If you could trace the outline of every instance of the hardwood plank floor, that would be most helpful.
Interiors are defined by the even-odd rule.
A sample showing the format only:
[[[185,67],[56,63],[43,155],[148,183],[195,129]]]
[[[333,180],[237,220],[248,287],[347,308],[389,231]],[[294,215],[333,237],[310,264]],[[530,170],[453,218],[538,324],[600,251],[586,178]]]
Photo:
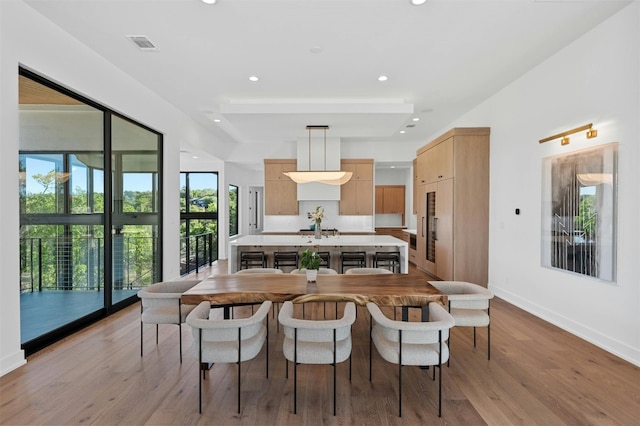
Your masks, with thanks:
[[[640,417],[640,369],[497,298],[492,303],[492,360],[486,360],[486,329],[478,329],[478,344],[474,349],[471,329],[453,329],[451,367],[443,367],[443,395],[442,418],[437,418],[437,382],[431,381],[431,372],[408,366],[403,369],[403,418],[398,418],[398,368],[382,360],[374,349],[372,382],[368,381],[369,317],[365,309],[360,308],[353,329],[353,379],[348,381],[348,363],[339,364],[337,371],[338,415],[332,416],[332,371],[330,366],[299,366],[298,415],[292,414],[293,378],[285,379],[285,363],[282,354],[282,333],[277,333],[275,318],[269,321],[269,378],[265,379],[265,350],[256,359],[242,364],[242,413],[236,414],[236,365],[216,365],[209,371],[203,389],[203,414],[198,414],[198,365],[189,348],[192,340],[190,327],[183,326],[184,361],[180,365],[178,357],[178,326],[160,326],[160,342],[156,347],[153,326],[145,326],[145,355],[141,359],[139,344],[139,305],[134,305],[29,357],[26,365],[0,378],[0,425],[102,424],[250,424],[271,425],[300,424],[363,424],[372,425],[419,424],[503,425],[508,424],[601,424],[638,425]],[[226,271],[226,262],[219,263],[199,273],[199,278]],[[323,310],[320,303],[305,311],[319,316]],[[236,314],[250,315],[249,307],[236,308]],[[412,268],[410,273],[422,273]]]

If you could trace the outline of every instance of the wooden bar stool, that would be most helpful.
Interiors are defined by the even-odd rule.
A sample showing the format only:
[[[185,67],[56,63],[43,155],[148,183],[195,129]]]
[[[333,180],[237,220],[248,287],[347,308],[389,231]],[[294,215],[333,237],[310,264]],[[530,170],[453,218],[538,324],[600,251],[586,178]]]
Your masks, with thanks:
[[[240,269],[259,268],[267,268],[267,258],[264,251],[240,251]]]
[[[361,268],[366,267],[366,252],[362,251],[354,251],[352,252],[341,252],[341,273],[344,273],[345,267],[349,268],[354,267]]]
[[[385,268],[390,270],[395,273],[401,273],[400,254],[398,250],[394,252],[376,252],[374,256],[374,268]]]
[[[284,267],[292,267],[292,269],[297,269],[299,261],[299,253],[296,251],[288,251],[284,252],[274,252],[274,268],[278,269],[282,269]]]
[[[322,260],[321,264],[320,262],[320,267],[328,268],[332,267],[330,265],[330,252],[326,251],[322,252],[319,252],[317,253],[318,255]]]

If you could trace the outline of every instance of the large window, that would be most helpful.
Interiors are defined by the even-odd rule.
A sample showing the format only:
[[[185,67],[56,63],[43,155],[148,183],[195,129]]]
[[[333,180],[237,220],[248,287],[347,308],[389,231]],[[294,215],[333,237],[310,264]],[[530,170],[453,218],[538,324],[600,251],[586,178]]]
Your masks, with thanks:
[[[137,300],[136,293],[138,289],[161,279],[160,203],[161,187],[160,173],[162,136],[66,89],[57,86],[26,70],[20,70],[19,99],[20,150],[18,159],[20,175],[20,241],[21,341],[26,352],[30,353],[93,320]]]
[[[229,193],[229,236],[234,236],[238,235],[239,231],[238,226],[238,211],[239,195],[238,186],[233,185],[229,185],[228,191]]]
[[[197,271],[199,267],[217,260],[218,256],[218,174],[213,172],[182,172],[180,178],[180,201],[181,221],[180,225],[181,247],[181,271],[183,275],[193,271]]]

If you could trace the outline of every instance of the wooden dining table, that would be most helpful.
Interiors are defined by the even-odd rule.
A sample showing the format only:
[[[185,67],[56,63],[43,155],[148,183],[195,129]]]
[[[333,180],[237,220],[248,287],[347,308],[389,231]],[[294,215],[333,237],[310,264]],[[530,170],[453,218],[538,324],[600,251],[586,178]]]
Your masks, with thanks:
[[[261,303],[265,301],[280,303],[287,301],[295,303],[320,302],[353,302],[360,306],[372,302],[380,306],[411,307],[427,307],[430,302],[437,302],[444,305],[448,303],[447,296],[428,283],[427,278],[405,274],[380,274],[364,275],[358,274],[318,275],[316,283],[308,283],[305,274],[233,274],[229,275],[216,275],[203,280],[182,295],[182,302],[186,304],[198,304],[203,301],[208,301],[214,307],[223,307]]]

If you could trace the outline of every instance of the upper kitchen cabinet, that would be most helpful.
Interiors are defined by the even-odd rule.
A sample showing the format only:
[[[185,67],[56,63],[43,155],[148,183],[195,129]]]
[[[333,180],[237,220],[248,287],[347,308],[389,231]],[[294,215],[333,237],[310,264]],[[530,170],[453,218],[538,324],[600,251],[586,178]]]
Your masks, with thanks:
[[[264,209],[266,215],[298,215],[297,184],[288,177],[283,174],[285,172],[294,171],[298,168],[296,159],[264,159],[265,178],[264,195],[265,205]]]
[[[341,193],[339,210],[341,215],[373,215],[373,201],[374,197],[373,174],[373,159],[343,159],[341,162],[341,170],[353,172],[352,178],[346,183],[341,186]]]
[[[437,181],[453,177],[454,136],[452,135],[443,140],[439,139],[425,146],[417,151],[418,175],[418,185]]]
[[[489,211],[489,128],[454,128],[418,150],[417,155],[417,197],[418,204],[417,231],[417,266],[443,280],[466,281],[486,286],[488,281],[488,233]]]
[[[405,185],[375,185],[375,214],[398,214],[402,215],[402,223],[404,226],[405,204]]]

